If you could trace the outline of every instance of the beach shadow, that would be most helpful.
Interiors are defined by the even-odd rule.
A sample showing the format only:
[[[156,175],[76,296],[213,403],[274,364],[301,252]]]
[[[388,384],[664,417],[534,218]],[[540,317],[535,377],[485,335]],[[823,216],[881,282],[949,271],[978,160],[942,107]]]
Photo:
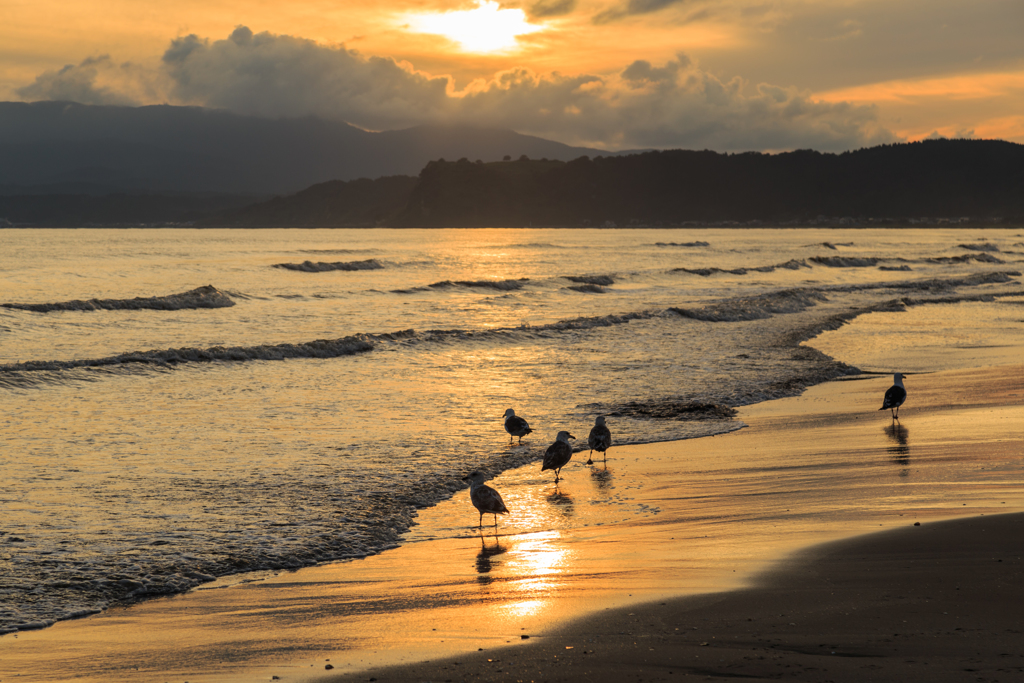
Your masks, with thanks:
[[[606,463],[603,468],[593,467],[590,472],[591,480],[594,484],[598,492],[606,495],[610,493],[614,488],[612,470],[608,470]]]
[[[506,546],[502,546],[496,534],[494,538],[495,544],[492,546],[488,544],[483,534],[481,532],[481,540],[482,546],[476,557],[476,570],[480,576],[477,577],[478,583],[485,584],[489,584],[494,580],[490,573],[496,566],[500,566],[501,562],[492,560],[495,557],[504,554],[507,550]]]
[[[571,518],[574,514],[574,503],[573,499],[569,493],[562,490],[556,485],[553,492],[547,496],[547,502],[561,515],[566,518]]]
[[[897,422],[895,422],[883,429],[887,437],[894,445],[889,446],[887,450],[890,462],[908,468],[910,463],[909,429]],[[900,476],[904,477],[909,475],[909,469],[904,469],[900,472]]]

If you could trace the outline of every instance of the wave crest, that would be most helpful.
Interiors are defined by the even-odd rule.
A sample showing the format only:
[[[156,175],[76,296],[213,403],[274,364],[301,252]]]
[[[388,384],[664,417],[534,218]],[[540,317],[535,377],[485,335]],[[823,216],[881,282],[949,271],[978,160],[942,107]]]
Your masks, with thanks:
[[[612,407],[610,411],[605,412],[606,416],[657,419],[698,420],[730,420],[738,413],[734,408],[724,405],[694,401],[687,401],[676,398],[667,398],[647,401],[631,401]]]
[[[225,293],[218,290],[210,284],[183,293],[153,297],[137,297],[130,299],[104,299],[76,300],[65,302],[37,304],[4,303],[0,305],[7,308],[37,312],[110,310],[139,310],[143,309],[162,310],[175,310],[209,308],[218,308],[234,306],[235,302]]]
[[[614,284],[614,280],[612,276],[606,275],[586,275],[582,276],[563,276],[564,278],[569,280],[574,283],[607,286]]]
[[[673,307],[669,309],[681,316],[708,322],[729,322],[765,319],[777,314],[798,312],[828,299],[822,292],[804,289],[788,289],[750,297],[740,297],[696,308],[685,308]]]
[[[453,287],[478,288],[492,289],[502,291],[511,291],[521,289],[530,280],[527,278],[521,278],[517,280],[486,280],[464,281],[454,281],[446,280],[430,284],[429,288],[440,289]],[[423,291],[421,290],[394,290],[399,293],[409,291]]]
[[[670,272],[686,272],[704,277],[708,277],[716,273],[725,273],[737,275],[744,275],[750,272],[759,272],[763,273],[772,272],[778,269],[782,269],[797,270],[801,268],[811,268],[805,261],[801,260],[792,259],[784,263],[768,266],[751,267],[747,268],[742,267],[734,269],[724,269],[716,267],[700,268],[675,268]]]
[[[374,347],[372,342],[361,336],[351,336],[333,340],[319,340],[295,344],[262,345],[247,347],[216,347],[201,349],[188,347],[173,349],[130,352],[104,358],[60,361],[28,361],[14,364],[0,365],[0,372],[13,372],[56,371],[88,367],[99,367],[129,364],[149,364],[161,366],[171,366],[185,363],[223,361],[281,360],[303,358],[333,358],[371,351]]]
[[[367,259],[369,260],[345,262],[319,262],[305,261],[301,263],[284,263],[274,264],[274,267],[279,268],[297,271],[314,273],[318,272],[339,271],[358,271],[383,269],[384,267],[380,262],[375,259]]]
[[[674,242],[656,242],[654,246],[663,247],[710,247],[709,243],[705,241],[695,241],[693,242],[678,243]]]
[[[822,256],[816,256],[809,259],[813,263],[830,267],[841,267],[845,268],[854,267],[869,267],[874,266],[881,262],[889,260],[902,260],[900,259],[886,259],[871,257],[855,257],[833,256],[824,257]]]
[[[1006,262],[988,253],[973,253],[958,256],[948,257],[934,257],[926,259],[924,261],[935,263],[964,263],[973,261],[976,262],[999,264]]]

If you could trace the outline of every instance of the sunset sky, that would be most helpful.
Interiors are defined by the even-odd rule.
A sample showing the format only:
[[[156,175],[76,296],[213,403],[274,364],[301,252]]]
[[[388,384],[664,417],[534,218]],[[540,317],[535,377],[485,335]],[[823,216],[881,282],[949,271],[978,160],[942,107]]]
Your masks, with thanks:
[[[256,0],[179,0],[173,4],[131,0],[0,0],[0,100],[70,100],[93,104],[190,104],[270,117],[317,115],[374,130],[447,122],[503,127],[568,143],[613,149],[682,147],[723,151],[811,149],[834,151],[931,136],[999,138],[1024,142],[1024,0],[527,0],[523,2],[396,0],[390,2],[302,0],[287,3]]]

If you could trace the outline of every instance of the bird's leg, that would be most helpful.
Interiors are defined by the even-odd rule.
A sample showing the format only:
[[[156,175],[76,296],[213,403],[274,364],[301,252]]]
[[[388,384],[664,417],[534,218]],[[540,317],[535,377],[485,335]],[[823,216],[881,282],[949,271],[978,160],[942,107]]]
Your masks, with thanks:
[[[479,527],[482,531],[482,513],[483,515],[482,511],[479,516],[479,522],[478,529]]]
[[[590,453],[588,456],[588,460],[586,464],[590,465],[593,464],[592,459],[592,454],[593,450],[591,449]]]

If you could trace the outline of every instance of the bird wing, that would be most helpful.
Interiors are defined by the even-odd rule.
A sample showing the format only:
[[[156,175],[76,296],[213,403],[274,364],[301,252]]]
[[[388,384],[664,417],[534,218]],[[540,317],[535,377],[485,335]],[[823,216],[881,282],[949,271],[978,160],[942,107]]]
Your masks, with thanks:
[[[485,485],[481,485],[471,490],[471,500],[476,508],[481,512],[500,514],[508,513],[508,510],[503,501],[499,493],[494,489]]]
[[[588,444],[591,449],[601,451],[606,450],[611,444],[611,436],[610,431],[607,426],[599,425],[593,427],[588,438]]]
[[[565,465],[571,459],[572,451],[569,445],[560,441],[556,441],[548,447],[543,460],[542,471],[550,469],[556,469]]]
[[[505,428],[509,433],[514,434],[518,432],[523,432],[528,433],[532,431],[525,419],[518,416],[511,416],[505,420]]]
[[[905,401],[907,394],[906,389],[897,385],[893,385],[886,392],[884,396],[882,409],[887,409],[900,406]]]

